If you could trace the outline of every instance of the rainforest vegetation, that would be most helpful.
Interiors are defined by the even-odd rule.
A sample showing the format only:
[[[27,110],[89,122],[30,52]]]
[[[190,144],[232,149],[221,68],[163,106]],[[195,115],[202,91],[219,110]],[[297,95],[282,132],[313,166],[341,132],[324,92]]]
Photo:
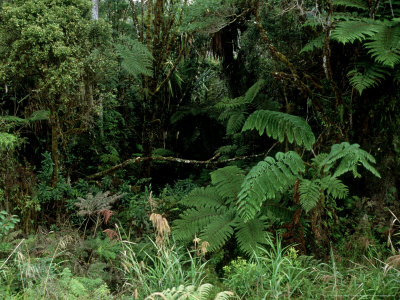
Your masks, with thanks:
[[[399,299],[400,295],[400,171],[400,0],[0,0],[0,299]]]

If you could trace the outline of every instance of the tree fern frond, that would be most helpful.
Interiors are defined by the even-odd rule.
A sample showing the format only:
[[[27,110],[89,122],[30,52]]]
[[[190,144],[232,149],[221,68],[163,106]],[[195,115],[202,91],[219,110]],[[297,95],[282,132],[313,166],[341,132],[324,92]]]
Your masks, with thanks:
[[[366,1],[362,0],[334,0],[333,3],[334,5],[339,6],[343,6],[347,7],[360,9],[366,11],[370,10],[369,9],[368,3]]]
[[[385,22],[379,27],[380,29],[376,34],[371,37],[371,41],[365,43],[365,47],[370,50],[368,52],[374,57],[375,61],[382,64],[386,66],[393,67],[400,62],[400,24],[395,22]]]
[[[238,147],[237,145],[226,145],[224,146],[223,146],[219,148],[214,152],[217,153],[226,154],[230,154],[237,151]]]
[[[311,52],[317,49],[322,49],[324,42],[324,36],[322,35],[319,36],[309,41],[300,51],[300,53],[309,52]]]
[[[231,201],[235,200],[237,195],[241,189],[241,185],[245,177],[245,176],[242,170],[236,166],[228,166],[223,168],[218,169],[210,173],[211,177],[211,182],[215,187],[218,194],[228,200]]]
[[[214,217],[210,220],[209,224],[203,228],[199,237],[203,241],[207,241],[210,245],[207,251],[214,251],[218,249],[232,236],[234,232],[233,228],[235,224],[235,214],[233,210],[232,210],[218,216]]]
[[[233,108],[237,108],[253,102],[253,101],[256,97],[265,84],[265,80],[259,80],[248,89],[244,96],[241,96],[233,99],[227,98],[221,99],[223,100],[216,104],[216,108],[222,109]]]
[[[321,170],[323,167],[325,171],[331,170],[338,162],[338,165],[335,170],[333,174],[334,177],[338,177],[343,174],[347,172],[351,171],[355,177],[359,177],[357,170],[357,166],[360,164],[369,171],[376,176],[380,178],[380,173],[370,164],[375,162],[374,157],[366,151],[362,150],[358,144],[350,144],[346,142],[342,142],[344,143],[332,145],[330,153],[324,158],[317,167]]]
[[[260,218],[255,218],[247,222],[240,222],[236,228],[237,232],[236,233],[236,238],[238,242],[240,248],[245,254],[251,255],[254,251],[258,251],[258,249],[263,243],[265,245],[267,232],[266,233],[267,225],[265,217],[258,217]]]
[[[313,181],[305,179],[301,179],[300,182],[299,190],[300,196],[300,203],[303,208],[306,212],[309,212],[318,202],[320,198],[321,194],[320,181],[318,180],[313,180]]]
[[[232,113],[227,123],[226,130],[227,135],[231,135],[236,133],[240,131],[240,130],[243,126],[244,122],[245,122],[246,118],[245,114],[242,112],[237,112],[233,114]]]
[[[262,202],[266,200],[275,198],[277,194],[282,193],[292,186],[300,173],[305,171],[304,163],[298,154],[292,151],[285,153],[276,153],[276,160],[269,156],[252,168],[246,177],[242,185],[241,190],[238,196],[237,205],[239,211],[239,215],[246,221],[251,220],[260,209]]]
[[[174,228],[173,232],[175,237],[180,240],[190,240],[206,226],[210,224],[211,221],[219,218],[227,212],[227,209],[224,207],[217,209],[206,207],[195,209],[189,209],[180,215],[180,219],[174,221]]]
[[[327,194],[332,196],[334,198],[344,199],[348,194],[348,188],[341,180],[336,177],[331,176],[327,176],[321,179],[321,188],[325,190],[326,190]]]
[[[152,65],[153,57],[145,45],[136,40],[133,40],[127,37],[122,37],[123,44],[119,44],[115,45],[116,48],[119,55],[122,59],[122,67],[130,74],[136,77],[140,75],[153,76]]]
[[[272,204],[268,203],[262,206],[261,213],[264,215],[273,222],[278,221],[285,223],[289,223],[293,219],[293,215],[295,211],[293,208],[289,208],[279,205],[278,203],[274,204]]]
[[[224,200],[221,196],[217,191],[215,187],[209,186],[203,188],[197,188],[193,190],[187,195],[186,195],[182,201],[182,204],[186,206],[199,208],[206,207],[218,209],[222,205],[224,204]]]
[[[385,79],[385,75],[389,75],[391,74],[382,67],[378,65],[367,62],[356,63],[356,68],[348,72],[347,76],[348,76],[351,84],[361,95],[364,90],[368,88],[377,86],[381,81],[381,80]]]
[[[315,137],[309,125],[303,118],[296,116],[276,111],[262,110],[258,110],[249,116],[244,125],[242,131],[257,129],[260,135],[264,133],[273,138],[283,142],[286,135],[289,142],[293,144],[294,140],[298,145],[302,145],[309,150],[315,141]]]
[[[375,23],[368,19],[358,19],[360,20],[344,21],[338,23],[331,33],[331,39],[335,40],[344,44],[348,43],[352,43],[356,40],[362,41],[368,38],[373,36],[380,30],[381,26]]]

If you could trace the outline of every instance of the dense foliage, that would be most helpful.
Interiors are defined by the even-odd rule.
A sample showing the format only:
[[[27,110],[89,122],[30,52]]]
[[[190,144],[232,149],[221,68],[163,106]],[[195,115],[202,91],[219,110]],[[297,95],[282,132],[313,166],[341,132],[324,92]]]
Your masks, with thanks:
[[[400,258],[398,232],[400,209],[398,191],[400,175],[400,0],[379,0],[269,0],[0,0],[0,297],[23,299],[213,299],[344,298],[399,298]]]

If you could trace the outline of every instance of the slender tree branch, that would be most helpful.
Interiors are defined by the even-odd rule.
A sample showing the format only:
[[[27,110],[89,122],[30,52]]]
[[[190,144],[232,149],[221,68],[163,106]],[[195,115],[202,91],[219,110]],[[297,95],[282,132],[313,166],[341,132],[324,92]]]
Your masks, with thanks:
[[[245,156],[236,157],[218,161],[214,161],[221,155],[218,152],[215,156],[207,160],[202,161],[200,160],[194,160],[171,157],[156,156],[154,157],[138,157],[127,160],[106,170],[102,171],[86,177],[85,180],[91,180],[105,176],[113,173],[130,165],[141,162],[150,160],[153,161],[161,161],[177,163],[183,164],[202,165],[214,165],[212,166],[222,165],[234,161],[251,159],[268,155],[263,153]]]

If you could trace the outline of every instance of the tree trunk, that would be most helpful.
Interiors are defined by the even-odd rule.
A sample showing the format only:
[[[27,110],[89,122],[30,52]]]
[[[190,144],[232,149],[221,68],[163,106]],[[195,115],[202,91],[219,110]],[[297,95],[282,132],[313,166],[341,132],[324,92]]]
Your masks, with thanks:
[[[52,187],[55,187],[58,181],[59,158],[58,155],[58,142],[57,117],[54,108],[51,108],[51,114],[50,118],[51,122],[51,156],[53,163],[52,185]]]
[[[153,133],[152,114],[150,110],[146,109],[145,108],[144,116],[144,120],[142,130],[142,141],[143,157],[152,157],[153,141]],[[143,161],[143,164],[142,164],[140,173],[141,177],[145,178],[149,178],[151,175],[151,159],[150,159]]]
[[[98,20],[99,16],[99,0],[92,0],[93,7],[92,8],[92,20]]]

